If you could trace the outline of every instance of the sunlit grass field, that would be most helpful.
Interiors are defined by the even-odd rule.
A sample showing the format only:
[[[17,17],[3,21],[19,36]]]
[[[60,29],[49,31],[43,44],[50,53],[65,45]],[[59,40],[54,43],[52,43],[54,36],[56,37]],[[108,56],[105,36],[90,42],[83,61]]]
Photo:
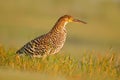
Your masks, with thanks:
[[[119,80],[120,78],[120,54],[115,53],[111,53],[110,50],[107,51],[103,54],[97,53],[94,51],[90,52],[85,52],[78,58],[73,57],[70,55],[58,54],[49,56],[45,58],[35,58],[31,59],[30,57],[19,57],[15,56],[15,50],[13,49],[5,50],[1,45],[0,50],[0,76],[1,80],[5,80],[16,79],[20,80],[22,79],[31,80],[35,79],[38,80],[42,79],[47,80],[84,80]]]
[[[37,0],[0,0],[0,80],[56,80],[120,80],[120,14],[120,0],[57,0],[43,0],[45,1]],[[26,56],[21,58],[16,57],[15,54],[16,50],[17,50],[26,43],[34,38],[46,33],[53,27],[58,18],[66,14],[71,15],[76,18],[84,21],[88,23],[85,26],[84,24],[70,23],[66,25],[67,33],[67,39],[65,44],[62,50],[56,55],[51,55],[44,59],[32,59]]]

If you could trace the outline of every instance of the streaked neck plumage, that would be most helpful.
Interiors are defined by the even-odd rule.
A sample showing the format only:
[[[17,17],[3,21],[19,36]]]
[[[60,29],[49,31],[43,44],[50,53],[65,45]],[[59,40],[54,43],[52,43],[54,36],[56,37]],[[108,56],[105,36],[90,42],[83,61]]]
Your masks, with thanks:
[[[57,32],[61,32],[66,30],[65,27],[68,22],[64,20],[60,19],[59,19],[54,26],[51,31]]]

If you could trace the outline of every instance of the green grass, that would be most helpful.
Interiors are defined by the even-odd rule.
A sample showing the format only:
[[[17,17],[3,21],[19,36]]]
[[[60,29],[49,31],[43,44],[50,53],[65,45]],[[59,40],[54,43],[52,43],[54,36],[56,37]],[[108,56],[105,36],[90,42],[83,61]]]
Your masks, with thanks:
[[[36,79],[43,79],[47,80],[46,76],[50,78],[48,79],[61,80],[98,80],[119,80],[120,78],[120,54],[114,53],[112,53],[108,51],[103,54],[99,54],[94,52],[88,53],[87,52],[82,54],[79,58],[75,58],[69,55],[60,54],[54,55],[49,56],[44,59],[40,58],[36,58],[32,59],[26,56],[21,58],[15,56],[15,50],[13,49],[5,50],[4,47],[0,47],[0,74],[1,74],[0,78],[5,79],[3,80],[14,79],[14,75],[15,76],[20,79],[31,79],[29,80]],[[29,75],[31,77],[23,76],[25,75]],[[6,74],[9,75],[7,78],[5,76]],[[9,77],[11,78],[8,78]]]
[[[113,0],[99,0],[95,1],[81,0],[59,1],[51,0],[53,1],[47,0],[42,1],[36,0],[11,0],[13,1],[5,0],[0,0],[0,43],[7,47],[14,47],[19,48],[27,42],[34,38],[46,33],[52,28],[59,17],[65,14],[68,14],[76,18],[87,22],[86,26],[85,24],[70,23],[66,26],[68,34],[67,39],[67,48],[65,45],[66,51],[73,53],[75,52],[72,50],[73,46],[76,52],[78,49],[89,48],[95,48],[91,46],[97,45],[95,47],[100,49],[99,46],[109,46],[111,45],[120,51],[120,36],[119,38],[120,30],[120,25],[119,20],[120,22],[120,15],[119,17],[120,12],[119,1]],[[77,47],[75,46],[78,45]]]

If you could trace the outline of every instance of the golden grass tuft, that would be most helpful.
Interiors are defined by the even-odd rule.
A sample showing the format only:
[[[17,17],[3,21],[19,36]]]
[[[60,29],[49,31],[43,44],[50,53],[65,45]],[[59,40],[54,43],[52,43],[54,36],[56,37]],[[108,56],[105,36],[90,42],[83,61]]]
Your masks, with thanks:
[[[43,73],[48,74],[53,76],[61,75],[66,77],[66,79],[71,80],[102,80],[100,79],[107,80],[105,79],[112,80],[119,80],[120,78],[120,55],[116,53],[111,53],[107,52],[104,54],[98,54],[94,52],[95,53],[83,53],[83,55],[78,58],[71,57],[70,55],[66,55],[62,54],[52,55],[47,57],[43,60],[44,59],[37,58],[31,59],[31,58],[26,56],[24,57],[18,58],[20,57],[15,56],[15,51],[14,49],[10,49],[6,51],[4,48],[5,47],[0,47],[0,69],[3,70],[10,70],[21,71],[25,71],[31,73],[33,72],[38,73]]]

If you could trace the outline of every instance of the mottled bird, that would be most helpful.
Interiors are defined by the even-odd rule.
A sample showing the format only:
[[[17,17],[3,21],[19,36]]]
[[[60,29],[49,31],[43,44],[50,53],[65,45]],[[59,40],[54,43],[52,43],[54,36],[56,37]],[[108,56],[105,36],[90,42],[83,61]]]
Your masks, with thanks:
[[[22,55],[23,54],[28,55],[32,57],[41,57],[46,56],[51,54],[55,54],[59,52],[63,46],[65,42],[66,38],[66,29],[65,27],[68,22],[78,22],[86,24],[86,22],[76,19],[75,20],[72,16],[68,15],[63,15],[65,16],[60,17],[54,26],[48,33],[38,37],[32,40],[26,44],[20,49],[16,52],[18,55]]]

